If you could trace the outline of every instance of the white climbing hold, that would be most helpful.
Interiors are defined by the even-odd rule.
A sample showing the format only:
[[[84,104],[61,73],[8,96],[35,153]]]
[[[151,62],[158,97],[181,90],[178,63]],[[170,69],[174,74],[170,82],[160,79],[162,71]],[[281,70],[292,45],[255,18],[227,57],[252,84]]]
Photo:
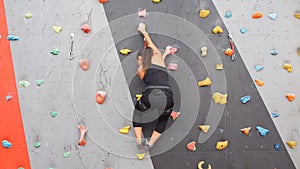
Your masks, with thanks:
[[[271,18],[269,19],[273,20],[277,19],[277,14],[275,13],[270,13],[266,15],[269,17],[267,18]]]

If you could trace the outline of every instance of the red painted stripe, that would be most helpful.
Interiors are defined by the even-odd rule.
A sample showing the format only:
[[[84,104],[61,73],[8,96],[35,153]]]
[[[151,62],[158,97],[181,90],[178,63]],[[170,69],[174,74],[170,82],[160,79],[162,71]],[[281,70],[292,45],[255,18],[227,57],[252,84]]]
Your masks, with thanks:
[[[1,36],[0,43],[0,80],[1,84],[0,89],[0,138],[1,144],[3,140],[9,140],[12,144],[12,148],[5,148],[1,145],[0,148],[0,169],[17,169],[18,167],[22,167],[26,169],[30,169],[30,165],[24,130],[17,91],[16,82],[14,72],[13,62],[10,47],[10,42],[6,38],[8,34],[8,30],[7,26],[5,13],[4,0],[0,0],[0,32]],[[6,101],[5,96],[9,94],[12,96],[12,100]]]

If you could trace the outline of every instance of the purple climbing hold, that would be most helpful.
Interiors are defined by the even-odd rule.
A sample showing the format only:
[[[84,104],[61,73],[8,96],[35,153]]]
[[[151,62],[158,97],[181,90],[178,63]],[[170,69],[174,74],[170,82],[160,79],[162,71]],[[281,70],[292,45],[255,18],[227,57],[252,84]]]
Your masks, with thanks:
[[[279,114],[274,112],[272,113],[271,114],[273,118],[279,117]]]
[[[257,65],[253,67],[255,68],[254,69],[257,71],[259,71],[263,69],[264,67],[265,66]]]
[[[275,143],[274,146],[274,148],[277,152],[280,148],[280,143]]]
[[[262,137],[263,136],[264,136],[270,132],[271,131],[260,126],[256,126],[256,128]]]
[[[7,140],[3,140],[2,142],[2,146],[6,148],[11,148],[12,147],[12,143]]]
[[[244,104],[248,102],[249,100],[250,102],[251,96],[249,95],[245,95],[247,96],[242,96],[244,97],[240,98],[240,101]]]
[[[11,95],[7,95],[6,97],[6,101],[7,101],[11,100],[12,96]]]
[[[19,40],[19,37],[15,35],[8,35],[7,38],[7,40],[11,41],[15,41]]]

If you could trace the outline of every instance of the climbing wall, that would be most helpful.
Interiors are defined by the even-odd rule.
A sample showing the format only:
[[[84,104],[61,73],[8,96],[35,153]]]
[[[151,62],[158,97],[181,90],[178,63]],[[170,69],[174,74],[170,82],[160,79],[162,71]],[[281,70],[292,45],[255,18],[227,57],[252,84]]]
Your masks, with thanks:
[[[9,106],[14,106],[12,117],[5,115],[6,119],[17,118],[11,123],[0,123],[1,128],[18,128],[18,130],[9,130],[0,133],[2,143],[0,168],[75,168],[104,168],[135,169],[196,168],[200,161],[203,167],[239,169],[246,168],[298,168],[300,155],[298,147],[292,149],[284,142],[299,140],[299,101],[288,102],[284,94],[291,93],[299,95],[298,67],[300,66],[297,50],[300,43],[295,34],[299,25],[299,20],[293,16],[297,9],[289,10],[300,6],[298,1],[258,2],[208,1],[203,0],[190,2],[178,0],[167,1],[163,0],[159,3],[154,3],[149,0],[137,1],[112,0],[103,5],[97,1],[65,1],[57,0],[36,2],[28,0],[23,2],[15,1],[1,1],[6,8],[0,12],[2,18],[5,12],[7,23],[7,34],[1,18],[1,42],[0,70],[9,72],[0,74],[0,81],[7,87],[1,87],[1,114],[10,110]],[[131,120],[135,95],[143,90],[143,84],[135,77],[136,65],[135,59],[137,51],[143,47],[143,39],[135,29],[140,22],[145,23],[155,43],[162,51],[168,44],[178,48],[178,52],[168,57],[165,62],[179,65],[177,70],[170,70],[172,88],[175,95],[175,111],[181,112],[176,120],[169,119],[168,128],[152,150],[141,160],[137,160],[133,132],[130,128],[128,134],[120,134],[120,129],[131,125]],[[235,46],[235,60],[223,53],[230,46],[228,33],[232,33]],[[86,127],[85,145],[78,145],[81,133],[77,126]],[[97,103],[95,99],[98,91],[106,92],[107,96],[103,104]],[[204,87],[200,87],[196,84],[208,76],[212,83]],[[216,143],[228,140],[228,147],[216,151]],[[216,92],[227,95],[219,104],[211,96],[220,96]],[[286,63],[292,64],[294,70],[290,73],[281,67]],[[256,11],[263,12],[263,18],[253,19],[251,15]],[[196,151],[189,151],[186,146],[195,140]],[[211,125],[207,133],[200,130],[199,125]],[[251,126],[249,136],[239,130]],[[131,49],[130,53],[125,55],[118,53],[122,49]],[[139,11],[147,9],[145,17],[138,16]],[[258,86],[254,79],[264,81],[264,86]],[[206,17],[199,17],[199,10],[208,10],[203,12]],[[6,68],[11,65],[6,63],[13,63],[14,72]],[[224,68],[217,71],[216,64],[222,64]],[[261,66],[265,67],[258,72],[253,66]],[[266,15],[272,13],[276,16],[274,20]],[[206,46],[208,55],[202,54]],[[20,154],[12,161],[15,152]],[[19,137],[10,134],[19,132]],[[20,102],[20,110],[16,109]]]

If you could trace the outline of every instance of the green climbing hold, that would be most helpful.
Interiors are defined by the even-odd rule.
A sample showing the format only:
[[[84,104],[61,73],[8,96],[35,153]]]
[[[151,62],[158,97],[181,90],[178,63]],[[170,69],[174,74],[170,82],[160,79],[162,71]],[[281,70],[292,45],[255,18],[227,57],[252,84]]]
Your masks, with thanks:
[[[58,55],[59,53],[59,49],[57,48],[53,49],[49,52],[53,55]]]
[[[20,86],[23,87],[28,87],[30,84],[31,83],[25,80],[21,80],[19,83]]]
[[[18,169],[25,169],[22,167],[18,167]]]
[[[54,119],[56,117],[58,113],[55,111],[51,111],[50,114]]]
[[[55,169],[51,167],[50,167],[47,169]]]
[[[32,13],[29,12],[25,14],[25,18],[28,19],[30,19],[32,17]]]
[[[38,80],[36,80],[36,84],[37,86],[41,86],[44,82],[44,80],[40,79]]]
[[[62,155],[66,158],[70,157],[71,153],[70,152],[66,152]]]
[[[35,148],[39,148],[41,144],[39,143],[41,142],[36,142],[34,145]]]

